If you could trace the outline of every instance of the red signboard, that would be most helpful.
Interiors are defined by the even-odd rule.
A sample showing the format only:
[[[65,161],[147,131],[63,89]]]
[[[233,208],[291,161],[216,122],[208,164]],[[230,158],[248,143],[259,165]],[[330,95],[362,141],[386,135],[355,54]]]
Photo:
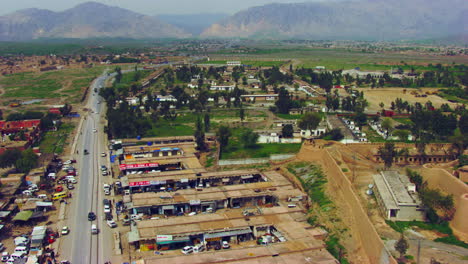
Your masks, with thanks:
[[[119,166],[120,170],[132,169],[147,168],[154,167],[158,167],[159,165],[159,163],[143,163],[139,164],[122,164]]]
[[[139,182],[131,182],[130,181],[129,186],[143,186],[150,185],[150,181],[141,181]]]

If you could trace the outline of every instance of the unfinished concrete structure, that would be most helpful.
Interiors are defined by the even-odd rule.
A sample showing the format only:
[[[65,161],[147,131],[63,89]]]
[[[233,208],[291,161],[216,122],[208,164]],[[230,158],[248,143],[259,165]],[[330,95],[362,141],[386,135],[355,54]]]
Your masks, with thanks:
[[[424,208],[422,205],[416,192],[416,186],[408,180],[407,176],[401,175],[395,171],[383,171],[378,174],[373,175],[374,183],[375,181],[374,191],[381,211],[385,219],[395,221],[407,221],[416,220],[420,221],[424,220]]]

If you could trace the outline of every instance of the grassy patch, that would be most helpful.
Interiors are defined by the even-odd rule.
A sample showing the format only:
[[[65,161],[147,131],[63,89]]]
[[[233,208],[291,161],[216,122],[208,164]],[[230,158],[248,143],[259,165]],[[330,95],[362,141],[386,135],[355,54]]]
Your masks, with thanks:
[[[303,116],[301,115],[294,115],[286,114],[276,113],[275,115],[280,118],[285,119],[292,120],[299,119]]]
[[[187,125],[176,123],[171,124],[166,122],[159,122],[156,124],[152,126],[154,127],[145,134],[146,137],[159,137],[180,136],[186,136],[193,135],[194,131],[195,130],[191,127]]]
[[[68,138],[71,133],[75,127],[73,124],[67,123],[63,123],[60,127],[58,131],[50,131],[46,132],[41,141],[39,145],[41,152],[47,154],[51,154],[55,153],[60,154],[63,152],[65,145],[69,143]]]
[[[435,239],[434,241],[437,242],[446,243],[444,244],[449,244],[465,248],[468,248],[468,244],[464,242],[459,240],[453,235],[451,235],[444,237]]]
[[[66,69],[47,72],[37,72],[17,73],[0,77],[0,84],[5,90],[3,97],[10,98],[36,98],[40,99],[51,98],[56,98],[62,96],[73,98],[81,96],[82,88],[88,86],[94,78],[102,73],[105,68],[102,66],[84,69]],[[67,89],[60,91],[63,88]]]
[[[268,157],[272,154],[280,154],[297,153],[301,147],[301,143],[294,144],[290,144],[273,143],[269,144],[257,144],[257,146],[253,148],[244,148],[239,144],[233,145],[235,144],[230,144],[222,154],[222,159],[231,159],[254,158],[264,158]]]
[[[417,227],[426,230],[432,230],[437,231],[443,234],[451,235],[452,231],[447,222],[443,222],[442,224],[434,224],[418,221],[390,221],[386,220],[386,223],[397,232],[403,232],[403,231],[412,227]]]
[[[413,125],[413,122],[408,118],[393,118],[394,121],[395,119],[395,121],[405,125]]]
[[[247,65],[255,67],[271,67],[276,66],[278,67],[284,64],[286,62],[284,61],[255,61],[251,60],[247,61],[241,60],[241,62],[243,65]],[[208,61],[201,63],[204,64],[218,64],[221,66],[226,65],[226,61],[224,60],[219,60],[217,61]]]
[[[386,220],[386,223],[393,229],[398,232],[403,232],[403,231],[412,227],[417,227],[425,230],[429,230],[436,231],[443,234],[447,235],[447,236],[435,239],[434,241],[458,246],[468,248],[468,244],[464,242],[457,239],[453,234],[452,230],[447,222],[443,222],[440,224],[434,224],[418,221],[394,221],[396,222]]]

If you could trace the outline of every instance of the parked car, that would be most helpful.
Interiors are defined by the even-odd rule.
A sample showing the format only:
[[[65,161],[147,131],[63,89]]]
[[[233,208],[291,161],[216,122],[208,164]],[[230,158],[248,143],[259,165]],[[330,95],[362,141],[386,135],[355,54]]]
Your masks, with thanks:
[[[196,245],[193,247],[193,251],[196,253],[202,252],[206,249],[204,245],[202,244],[198,244],[200,245]]]
[[[184,254],[189,254],[193,253],[193,247],[191,246],[186,246],[180,251]]]
[[[67,187],[68,190],[73,190],[75,188],[73,184],[68,184]]]
[[[94,212],[89,212],[88,215],[88,220],[91,221],[92,221],[96,220],[96,216]]]
[[[0,243],[0,251],[3,251],[5,248],[6,247],[2,244],[4,243]]]
[[[112,213],[108,212],[110,213],[105,213],[105,217],[106,221],[109,220],[113,220],[113,218]]]
[[[59,186],[56,186],[55,191],[56,192],[63,192],[63,187],[61,185],[57,185]]]
[[[9,252],[2,252],[1,260],[2,262],[6,262],[9,258],[10,257],[8,253]]]
[[[229,243],[227,241],[223,241],[222,244],[222,248],[225,249],[229,249],[230,247]]]
[[[105,189],[104,192],[105,195],[110,195],[111,193],[109,189]]]
[[[101,165],[101,169],[102,171],[107,170],[107,167],[105,165]]]
[[[61,235],[65,235],[69,234],[70,230],[69,230],[68,226],[64,226],[61,231]]]
[[[68,179],[68,183],[71,184],[69,183],[73,184],[77,184],[77,182],[75,178],[70,178],[72,179]]]
[[[115,221],[113,220],[107,220],[107,222],[106,220],[107,224],[110,228],[114,228],[118,226],[117,225]]]
[[[101,155],[101,157],[106,157],[108,155],[104,152],[102,152]]]

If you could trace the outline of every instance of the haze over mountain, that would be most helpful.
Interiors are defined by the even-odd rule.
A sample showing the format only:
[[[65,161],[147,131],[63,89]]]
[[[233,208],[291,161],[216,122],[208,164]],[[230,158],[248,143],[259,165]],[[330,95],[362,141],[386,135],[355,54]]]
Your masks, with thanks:
[[[173,37],[178,38],[192,36],[183,30],[163,22],[156,18],[140,14],[124,9],[117,7],[113,7],[93,2],[87,2],[62,12],[55,12],[47,10],[37,9],[24,9],[8,15],[0,17],[0,40],[5,41],[19,41],[41,38],[89,38],[102,37],[145,38],[158,38]]]
[[[316,2],[289,4],[270,4],[251,8],[237,13],[224,21],[213,25],[202,33],[201,37],[242,37],[265,38],[340,39],[363,40],[389,40],[412,39],[425,39],[435,37],[442,37],[468,34],[468,2],[464,0],[373,0],[364,0],[362,1]]]
[[[211,25],[229,17],[229,14],[212,14],[210,13],[204,14],[186,14],[182,15],[176,14],[167,14],[157,15],[157,18],[165,22],[176,26],[196,36],[203,32],[207,28],[211,26]]]

